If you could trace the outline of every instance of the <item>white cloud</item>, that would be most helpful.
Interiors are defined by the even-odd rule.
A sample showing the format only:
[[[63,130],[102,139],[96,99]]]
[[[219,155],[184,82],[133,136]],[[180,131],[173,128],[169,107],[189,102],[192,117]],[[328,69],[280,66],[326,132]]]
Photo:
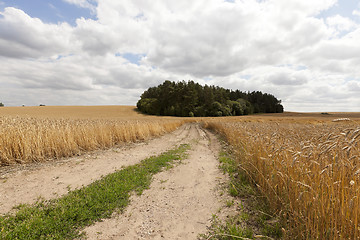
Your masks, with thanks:
[[[349,31],[355,29],[357,26],[357,24],[349,18],[343,17],[337,14],[337,15],[330,17],[329,16],[326,20],[326,23],[331,27],[335,29],[339,32],[345,31]]]
[[[358,26],[356,29],[348,33],[342,37],[333,39],[332,38],[321,41],[320,43],[314,46],[310,46],[306,49],[303,50],[299,56],[299,59],[307,65],[312,67],[312,69],[335,74],[339,73],[344,74],[344,79],[346,75],[351,75],[358,76],[360,73],[360,69],[355,65],[360,63],[360,48],[358,43],[360,40],[360,29]]]
[[[268,81],[275,85],[301,85],[305,84],[308,80],[306,75],[303,73],[295,73],[279,72],[280,73],[275,73],[270,75],[268,79]]]
[[[323,108],[336,109],[357,107],[354,103],[359,103],[358,90],[359,82],[355,80],[347,82],[343,79],[357,79],[360,74],[360,46],[360,28],[353,20],[337,15],[324,19],[316,18],[319,13],[338,4],[336,0],[296,0],[292,1],[280,0],[244,0],[231,3],[221,0],[197,0],[168,1],[124,0],[120,1],[104,0],[93,1],[79,0],[63,0],[79,7],[91,9],[96,16],[96,20],[80,18],[76,22],[76,27],[66,23],[56,24],[47,24],[36,18],[31,17],[21,10],[14,8],[5,8],[0,17],[0,85],[1,102],[17,105],[26,104],[38,104],[41,92],[43,104],[135,104],[138,97],[145,88],[159,84],[166,79],[173,80],[185,80],[192,79],[201,83],[214,84],[229,88],[250,91],[258,90],[271,93],[282,100],[286,110],[311,110]],[[121,56],[126,53],[145,55],[138,65],[130,63]]]
[[[285,14],[290,11],[291,12],[297,12],[302,15],[305,16],[313,16],[319,14],[320,12],[328,9],[335,5],[338,1],[336,0],[315,0],[317,1],[309,0],[294,0],[290,1],[284,0],[269,0],[270,3],[275,5],[275,7],[284,10],[283,14]]]
[[[352,12],[352,15],[356,16],[360,16],[360,3],[358,3],[358,9],[354,9]]]
[[[0,56],[14,57],[16,58],[27,57],[31,57],[35,58],[49,55],[57,53],[65,53],[71,51],[71,27],[67,23],[63,23],[56,25],[43,23],[39,18],[32,18],[21,10],[11,7],[7,7],[1,14],[0,21]]]
[[[243,1],[225,5],[222,1],[211,1],[211,3],[193,11],[189,17],[184,13],[167,13],[165,22],[161,17],[159,22],[155,23],[156,27],[151,32],[151,38],[156,40],[147,57],[148,64],[154,64],[171,71],[179,73],[191,73],[199,77],[212,75],[219,76],[224,76],[241,71],[248,67],[260,64],[278,64],[305,46],[316,43],[328,37],[330,33],[322,21],[314,18],[302,18],[297,8],[289,9],[287,4],[278,6],[276,1],[261,2],[251,1]]]
[[[350,81],[345,85],[347,86],[349,91],[353,92],[357,92],[360,93],[360,80],[357,81],[353,80],[351,81]]]

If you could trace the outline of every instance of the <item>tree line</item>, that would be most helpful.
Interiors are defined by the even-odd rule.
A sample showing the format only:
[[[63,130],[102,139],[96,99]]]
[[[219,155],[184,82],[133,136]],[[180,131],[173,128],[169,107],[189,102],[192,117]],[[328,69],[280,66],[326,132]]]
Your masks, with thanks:
[[[243,92],[239,90],[231,90],[216,86],[201,85],[192,81],[187,82],[183,81],[176,82],[166,80],[165,82],[156,87],[151,87],[144,92],[137,103],[137,107],[139,111],[146,114],[188,117],[225,116],[233,116],[246,115],[256,113],[279,113],[283,112],[283,107],[280,100],[270,94],[258,91],[248,92]]]

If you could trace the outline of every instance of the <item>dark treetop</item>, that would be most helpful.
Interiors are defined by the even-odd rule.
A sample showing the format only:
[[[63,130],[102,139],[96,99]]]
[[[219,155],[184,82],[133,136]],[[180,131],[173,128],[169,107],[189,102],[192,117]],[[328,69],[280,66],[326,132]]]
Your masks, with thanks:
[[[172,82],[167,80],[157,87],[151,87],[142,94],[140,99],[137,103],[138,110],[145,114],[189,117],[224,116],[236,116],[257,113],[279,113],[283,112],[283,107],[280,100],[272,95],[258,91],[248,92],[243,92],[239,90],[231,90],[216,86],[201,85],[192,81],[188,81]]]

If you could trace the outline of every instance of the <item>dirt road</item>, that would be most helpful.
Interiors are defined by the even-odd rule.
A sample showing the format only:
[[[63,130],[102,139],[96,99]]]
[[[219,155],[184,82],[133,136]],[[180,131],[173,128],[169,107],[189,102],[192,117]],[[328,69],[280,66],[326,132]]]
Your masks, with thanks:
[[[223,181],[224,177],[218,168],[217,156],[220,147],[215,135],[203,129],[197,124],[186,124],[174,132],[146,142],[133,144],[110,150],[97,152],[65,160],[55,163],[50,163],[26,167],[21,170],[3,172],[0,176],[0,214],[8,212],[15,206],[21,203],[33,203],[39,198],[50,199],[67,193],[69,187],[73,189],[86,185],[124,166],[132,165],[152,155],[157,155],[182,143],[190,143],[192,149],[189,153],[189,157],[179,165],[169,170],[155,175],[154,180],[149,189],[140,196],[133,196],[130,204],[122,215],[115,215],[110,219],[105,220],[87,228],[85,231],[89,239],[196,239],[197,234],[206,232],[206,227],[210,225],[211,216],[223,205],[216,190],[219,181]]]

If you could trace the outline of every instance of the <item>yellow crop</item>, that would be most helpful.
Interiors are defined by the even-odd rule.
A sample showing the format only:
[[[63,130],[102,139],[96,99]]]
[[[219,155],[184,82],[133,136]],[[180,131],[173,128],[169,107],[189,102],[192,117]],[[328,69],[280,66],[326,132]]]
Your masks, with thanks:
[[[268,199],[270,207],[277,212],[280,218],[286,221],[285,239],[360,239],[360,228],[359,223],[360,213],[360,128],[356,122],[348,121],[340,122],[321,119],[288,119],[260,117],[218,119],[206,121],[205,125],[224,134],[231,145],[237,158],[240,168],[246,172]]]
[[[175,118],[161,118],[153,116],[146,116],[139,114],[134,111],[134,107],[104,106],[99,107],[31,107],[9,108],[5,107],[0,109],[0,166],[15,163],[24,163],[40,161],[52,158],[58,158],[72,156],[87,151],[108,148],[115,145],[127,142],[132,142],[145,139],[172,131],[184,122]]]

